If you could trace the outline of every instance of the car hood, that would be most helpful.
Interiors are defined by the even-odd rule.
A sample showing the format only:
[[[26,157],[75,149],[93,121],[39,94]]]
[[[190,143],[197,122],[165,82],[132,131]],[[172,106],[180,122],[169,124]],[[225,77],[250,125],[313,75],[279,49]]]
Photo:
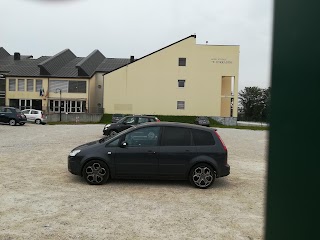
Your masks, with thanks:
[[[102,144],[104,142],[99,141],[101,140],[97,140],[95,141],[89,142],[78,146],[71,150],[71,151],[78,150],[82,150],[94,147]]]

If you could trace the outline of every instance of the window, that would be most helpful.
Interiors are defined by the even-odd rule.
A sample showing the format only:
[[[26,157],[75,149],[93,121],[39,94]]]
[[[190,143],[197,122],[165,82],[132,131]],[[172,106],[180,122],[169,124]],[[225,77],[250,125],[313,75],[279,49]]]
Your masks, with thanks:
[[[186,66],[186,58],[179,58],[179,66]]]
[[[183,109],[181,110],[185,109],[185,101],[177,101],[177,109]]]
[[[178,80],[178,87],[185,87],[185,80]]]
[[[32,92],[34,91],[34,80],[32,79],[27,79],[27,91]]]
[[[42,88],[42,79],[36,79],[36,91],[39,92]]]
[[[68,90],[69,93],[86,93],[86,81],[69,81],[69,85]]]
[[[49,80],[49,92],[53,92],[56,93],[57,91],[57,89],[61,89],[61,92],[68,92],[68,80]]]
[[[16,91],[16,79],[9,79],[9,91]]]
[[[164,127],[164,128],[161,145],[164,146],[190,146],[191,144],[191,133],[189,129],[180,127]]]
[[[215,143],[214,139],[212,135],[212,133],[206,131],[196,130],[194,129],[192,130],[193,138],[195,145],[199,146],[206,145],[214,145]]]
[[[148,118],[143,117],[139,117],[138,120],[138,124],[143,123],[144,123],[148,122]]]
[[[158,144],[158,140],[160,131],[160,127],[148,127],[144,128],[138,129],[129,133],[125,136],[125,142],[127,142],[128,146],[131,147],[135,147],[140,146],[138,147],[151,146],[157,146]]]
[[[23,79],[18,79],[18,91],[25,91],[25,80]]]
[[[112,147],[118,146],[119,144],[120,138],[117,138],[117,139],[113,141],[108,144],[107,145],[107,146]]]
[[[128,117],[124,119],[123,123],[130,124],[134,124],[135,120],[135,118],[133,117]]]

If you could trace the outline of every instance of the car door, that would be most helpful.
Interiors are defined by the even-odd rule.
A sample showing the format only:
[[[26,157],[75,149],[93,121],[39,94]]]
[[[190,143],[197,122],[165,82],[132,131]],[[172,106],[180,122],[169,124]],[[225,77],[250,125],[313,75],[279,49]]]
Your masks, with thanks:
[[[197,151],[196,146],[193,145],[192,140],[191,132],[189,128],[181,127],[165,126],[162,131],[160,144],[157,155],[159,160],[159,173],[160,177],[165,177],[181,179],[185,178],[191,161],[197,155]]]
[[[5,122],[5,111],[3,107],[0,107],[0,122]]]
[[[134,125],[136,125],[137,118],[132,116],[128,117],[123,121],[119,127],[119,131],[122,131],[127,129],[133,126]]]
[[[33,121],[35,121],[38,117],[39,119],[39,111],[35,110],[31,110],[29,116],[30,114],[30,120]]]
[[[116,169],[116,175],[119,177],[137,177],[137,178],[141,177],[154,178],[158,176],[158,164],[157,153],[159,141],[160,127],[147,127],[143,128],[139,128],[132,131],[123,136],[122,141],[119,148],[117,148],[114,158]]]

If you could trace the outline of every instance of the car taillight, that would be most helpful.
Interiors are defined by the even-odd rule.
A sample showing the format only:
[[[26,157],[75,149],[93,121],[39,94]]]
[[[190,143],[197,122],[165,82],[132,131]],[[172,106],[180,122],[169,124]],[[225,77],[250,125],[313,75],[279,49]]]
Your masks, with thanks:
[[[225,151],[227,151],[227,148],[225,144],[220,136],[215,129],[215,133],[221,142]]]
[[[157,122],[161,122],[160,121],[157,117],[156,120]]]

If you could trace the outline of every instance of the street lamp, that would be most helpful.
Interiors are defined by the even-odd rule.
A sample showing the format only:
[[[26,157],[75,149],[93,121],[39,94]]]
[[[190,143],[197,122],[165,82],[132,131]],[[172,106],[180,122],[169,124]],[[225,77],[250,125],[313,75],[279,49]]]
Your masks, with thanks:
[[[61,123],[61,94],[62,90],[60,88],[56,88],[56,92],[57,94],[59,90],[60,95],[59,102],[59,109],[60,121]]]

